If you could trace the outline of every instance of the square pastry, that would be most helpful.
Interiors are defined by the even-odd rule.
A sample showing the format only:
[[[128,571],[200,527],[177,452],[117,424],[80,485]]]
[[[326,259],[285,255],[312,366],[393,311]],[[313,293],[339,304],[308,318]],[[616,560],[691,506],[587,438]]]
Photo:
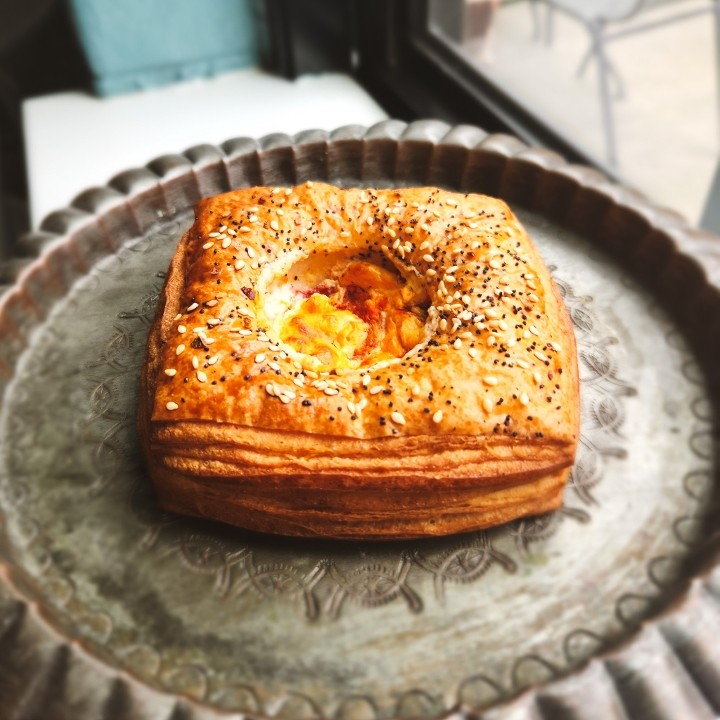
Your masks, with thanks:
[[[182,239],[173,258],[150,335],[141,384],[139,427],[145,458],[160,504],[169,511],[214,519],[253,530],[289,535],[382,539],[419,537],[475,530],[558,508],[575,454],[579,429],[579,388],[575,342],[570,320],[548,271],[528,235],[504,202],[481,195],[451,193],[436,188],[346,189],[311,182],[292,188],[254,187],[199,201],[194,224]]]

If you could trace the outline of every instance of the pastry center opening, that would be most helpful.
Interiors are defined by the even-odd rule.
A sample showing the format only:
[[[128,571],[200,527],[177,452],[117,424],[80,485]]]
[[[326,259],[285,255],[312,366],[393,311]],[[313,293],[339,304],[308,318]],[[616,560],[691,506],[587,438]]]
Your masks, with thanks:
[[[427,289],[418,277],[402,277],[395,268],[384,263],[382,258],[367,257],[311,259],[304,261],[289,270],[279,294],[283,298],[272,322],[274,333],[279,340],[300,354],[305,367],[319,372],[355,369],[402,357],[410,350],[424,340],[429,300]]]

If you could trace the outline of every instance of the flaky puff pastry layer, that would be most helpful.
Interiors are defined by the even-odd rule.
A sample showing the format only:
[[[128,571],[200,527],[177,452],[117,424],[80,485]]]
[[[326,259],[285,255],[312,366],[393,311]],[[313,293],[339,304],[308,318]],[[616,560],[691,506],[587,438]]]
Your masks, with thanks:
[[[547,269],[530,239],[505,202],[484,196],[452,193],[433,188],[342,189],[315,182],[291,188],[247,188],[200,201],[195,222],[177,247],[150,334],[141,383],[139,427],[147,464],[161,505],[169,511],[209,518],[267,533],[344,538],[410,538],[475,530],[558,508],[575,454],[579,429],[579,388],[575,342],[570,320]],[[278,306],[300,297],[332,264],[358,258],[392,267],[402,280],[423,283],[429,299],[423,340],[402,357],[338,372],[318,371],[313,359],[282,343],[276,333]]]

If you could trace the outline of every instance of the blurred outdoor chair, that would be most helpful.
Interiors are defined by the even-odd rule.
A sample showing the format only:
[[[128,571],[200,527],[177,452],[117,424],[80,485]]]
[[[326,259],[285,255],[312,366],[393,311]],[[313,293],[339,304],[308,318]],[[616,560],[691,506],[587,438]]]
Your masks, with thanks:
[[[578,73],[582,73],[593,60],[597,62],[599,73],[599,91],[607,161],[611,167],[616,168],[618,164],[617,146],[612,107],[612,93],[611,82],[615,83],[617,97],[624,93],[621,76],[608,56],[607,46],[610,42],[691,18],[707,12],[715,12],[720,23],[720,0],[640,0],[531,0],[534,16],[538,23],[537,4],[546,5],[547,13],[545,18],[544,37],[547,42],[552,42],[554,10],[558,10],[572,17],[586,27],[591,39],[590,48],[579,66]],[[644,17],[647,11],[658,9],[667,5],[668,12],[656,17],[651,13]]]

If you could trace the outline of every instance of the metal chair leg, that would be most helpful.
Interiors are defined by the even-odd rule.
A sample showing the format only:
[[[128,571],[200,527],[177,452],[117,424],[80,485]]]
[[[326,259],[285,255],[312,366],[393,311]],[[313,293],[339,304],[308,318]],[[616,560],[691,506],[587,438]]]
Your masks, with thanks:
[[[615,99],[622,99],[625,94],[625,87],[621,76],[614,63],[610,59],[606,52],[605,55],[605,61],[610,75],[615,85]],[[593,41],[588,49],[579,66],[577,72],[577,77],[581,77],[593,59],[598,57],[598,49],[594,41]]]
[[[597,62],[600,88],[600,97],[602,118],[608,163],[613,168],[618,168],[616,137],[612,107],[612,101],[610,89],[610,75],[612,71],[607,56],[604,39],[603,26],[597,23],[592,23],[588,26],[591,33],[593,44],[596,49],[598,64]]]
[[[546,44],[549,45],[553,42],[554,26],[554,9],[550,4],[546,8],[545,24],[544,33],[544,39]]]
[[[536,42],[540,40],[542,32],[541,31],[540,16],[538,6],[538,0],[530,0],[530,6],[533,30],[532,35],[533,42]]]

